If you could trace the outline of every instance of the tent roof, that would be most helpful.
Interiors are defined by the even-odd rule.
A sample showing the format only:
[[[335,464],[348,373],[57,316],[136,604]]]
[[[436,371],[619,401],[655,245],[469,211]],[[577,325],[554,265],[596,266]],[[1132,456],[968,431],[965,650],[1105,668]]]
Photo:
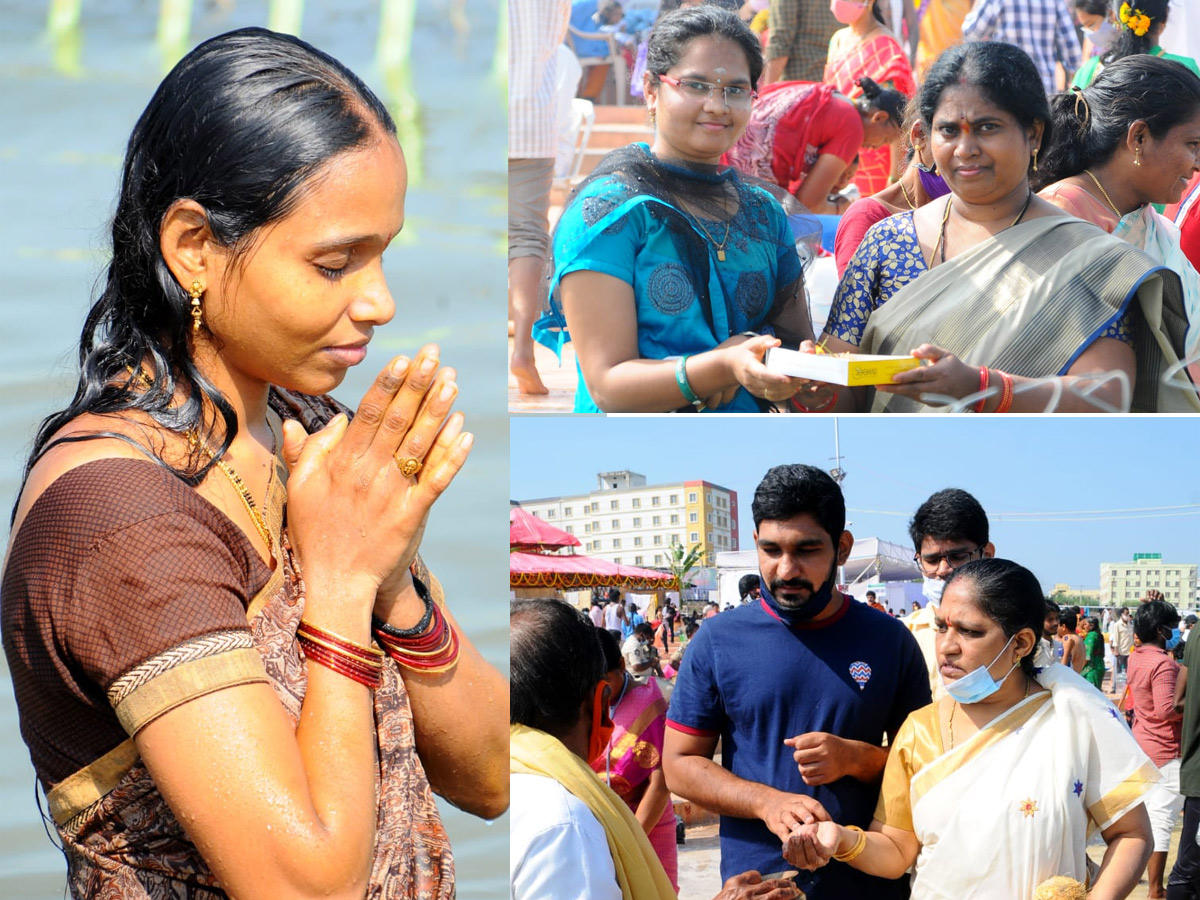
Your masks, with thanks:
[[[580,555],[553,555],[515,551],[510,554],[510,587],[552,587],[565,590],[602,586],[613,586],[634,589],[668,588],[673,578],[668,574],[633,566],[618,565],[606,560]]]
[[[581,545],[576,537],[542,520],[520,507],[511,507],[510,512],[510,547],[530,550],[560,549],[566,547],[577,547]]]

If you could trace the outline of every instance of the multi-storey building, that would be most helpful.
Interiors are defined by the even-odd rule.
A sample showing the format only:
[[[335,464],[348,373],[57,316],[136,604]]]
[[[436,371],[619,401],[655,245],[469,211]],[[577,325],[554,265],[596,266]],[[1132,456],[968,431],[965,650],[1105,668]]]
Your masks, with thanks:
[[[1134,553],[1132,562],[1102,563],[1100,567],[1100,589],[1102,601],[1105,605],[1119,605],[1136,602],[1144,596],[1148,590],[1155,589],[1162,592],[1164,598],[1178,608],[1194,606],[1196,599],[1197,564],[1164,564],[1161,553]]]
[[[704,553],[703,565],[714,565],[716,552],[739,549],[737,496],[735,491],[701,480],[647,486],[645,476],[628,470],[598,473],[596,488],[587,494],[516,501],[519,505],[537,517],[574,535],[581,541],[580,552],[620,564],[656,567],[666,566],[670,547],[676,542],[689,549],[699,543]]]

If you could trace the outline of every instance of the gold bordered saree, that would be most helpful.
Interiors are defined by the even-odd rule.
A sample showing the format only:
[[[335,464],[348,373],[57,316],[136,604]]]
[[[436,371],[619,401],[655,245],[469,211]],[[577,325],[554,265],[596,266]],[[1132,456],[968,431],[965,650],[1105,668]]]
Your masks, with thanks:
[[[72,897],[114,900],[223,900],[227,896],[157,789],[131,738],[83,769],[54,785],[46,797],[68,862],[68,886]],[[254,681],[268,681],[292,722],[298,724],[306,683],[306,665],[294,636],[304,608],[304,584],[295,564],[283,524],[286,474],[279,460],[263,511],[273,534],[281,535],[278,566],[245,610],[251,633],[230,632],[179,645],[133,670],[113,684],[107,693],[119,719],[130,734],[162,712],[200,693]],[[448,900],[456,895],[453,856],[425,772],[416,750],[413,720],[406,689],[397,667],[389,662],[384,669],[384,684],[373,695],[376,735],[376,837],[367,900]],[[320,400],[279,393],[271,397],[277,413],[300,420],[311,433],[337,410]],[[441,586],[419,559],[413,573],[428,585],[436,603],[445,603]]]
[[[1135,412],[1200,412],[1200,399],[1180,365],[1188,324],[1179,277],[1138,250],[1089,223],[1063,216],[1048,216],[1014,226],[911,281],[869,316],[860,349],[865,354],[905,355],[924,342],[942,347],[974,367],[985,365],[1017,375],[1043,379],[1063,375],[1117,313],[1129,311],[1137,366],[1131,408]],[[872,391],[871,412],[940,412],[954,407],[929,406],[899,395]]]
[[[903,724],[891,749],[875,818],[880,822],[915,833],[921,845],[912,880],[912,900],[1031,900],[1038,883],[1059,874],[1087,883],[1089,874],[1085,850],[1088,837],[1102,831],[1138,804],[1160,776],[1156,767],[1139,749],[1122,716],[1107,698],[1067,667],[1057,664],[1047,667],[1037,678],[1049,691],[1032,694],[951,750],[944,747],[936,703],[917,711]]]

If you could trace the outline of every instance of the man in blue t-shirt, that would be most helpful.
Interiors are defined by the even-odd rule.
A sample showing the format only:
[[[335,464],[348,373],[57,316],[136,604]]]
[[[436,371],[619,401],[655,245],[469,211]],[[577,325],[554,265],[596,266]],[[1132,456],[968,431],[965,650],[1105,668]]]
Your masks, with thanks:
[[[853,537],[845,528],[845,505],[839,486],[824,471],[811,466],[790,465],[771,468],[757,488],[752,507],[762,598],[706,622],[689,645],[670,703],[663,761],[670,790],[720,814],[721,876],[753,868],[768,873],[791,867],[783,859],[783,846],[793,825],[828,819],[867,828],[873,817],[887,752],[882,746],[884,734],[893,737],[909,713],[931,702],[929,685],[920,649],[903,624],[834,590],[836,574],[853,547]],[[816,872],[802,872],[796,882],[811,900],[858,898],[908,898],[908,878],[884,881],[835,862]],[[722,763],[712,760],[720,738]]]

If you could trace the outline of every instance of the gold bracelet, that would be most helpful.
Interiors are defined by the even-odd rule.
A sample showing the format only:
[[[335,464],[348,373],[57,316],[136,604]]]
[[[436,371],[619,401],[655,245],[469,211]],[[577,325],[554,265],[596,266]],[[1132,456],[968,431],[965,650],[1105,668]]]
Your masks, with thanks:
[[[846,827],[852,831],[858,832],[858,838],[854,847],[849,851],[843,854],[834,854],[833,858],[840,862],[849,862],[856,858],[862,853],[865,848],[867,840],[866,833],[857,826],[851,825]]]

